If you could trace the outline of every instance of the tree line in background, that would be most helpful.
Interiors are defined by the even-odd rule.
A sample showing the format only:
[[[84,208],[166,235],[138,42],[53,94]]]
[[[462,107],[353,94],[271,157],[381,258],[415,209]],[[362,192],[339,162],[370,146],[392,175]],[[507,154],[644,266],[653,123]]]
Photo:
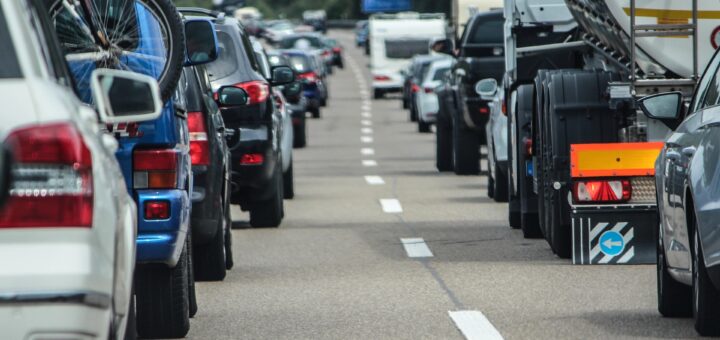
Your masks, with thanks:
[[[361,0],[247,0],[247,6],[252,6],[258,8],[266,18],[281,18],[296,19],[301,18],[303,10],[326,9],[329,19],[363,19],[368,17],[361,12]],[[413,4],[413,10],[419,12],[442,12],[449,15],[450,9],[450,1],[436,0],[412,0]],[[176,5],[180,7],[192,6],[197,7],[212,8],[212,0],[175,0]]]

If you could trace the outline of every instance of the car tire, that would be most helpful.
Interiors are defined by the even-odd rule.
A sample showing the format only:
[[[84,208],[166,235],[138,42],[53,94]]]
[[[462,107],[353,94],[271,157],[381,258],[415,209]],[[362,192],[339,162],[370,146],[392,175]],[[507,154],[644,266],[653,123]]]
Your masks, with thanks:
[[[439,120],[436,126],[436,166],[439,172],[453,171],[453,154],[452,131],[451,127],[446,123],[441,120]]]
[[[283,175],[283,191],[284,199],[294,199],[294,178],[293,163],[291,159],[290,165],[287,171]]]
[[[272,182],[273,188],[272,187],[273,193],[271,198],[267,200],[255,203],[250,210],[250,225],[255,228],[276,228],[281,224],[284,213],[283,192],[283,178],[281,169],[277,169]]]
[[[421,121],[423,120],[418,120],[418,132],[421,133],[428,133],[432,132],[431,129],[431,124],[426,122]]]
[[[181,338],[186,336],[189,330],[189,316],[190,312],[188,278],[189,270],[187,249],[183,249],[178,262],[173,269],[164,264],[149,264],[138,266],[136,270],[136,310],[138,335],[143,338]]]
[[[494,182],[494,180],[489,172],[487,174],[487,194],[488,198],[494,198],[495,193],[494,192],[495,187]]]
[[[498,178],[493,178],[493,183],[494,187],[493,192],[494,194],[492,199],[496,202],[508,202],[509,195],[508,190],[508,184],[507,173],[502,172],[496,161],[495,166],[495,176]]]
[[[374,89],[373,92],[373,99],[380,99],[384,97],[384,91],[380,89]]]
[[[206,244],[193,247],[194,255],[194,259],[195,279],[199,281],[222,281],[226,276],[226,257],[225,234],[226,223],[224,211],[222,208],[217,219],[218,223],[216,232],[214,237]]]
[[[186,248],[184,248],[188,250],[188,288],[189,310],[189,317],[192,318],[197,314],[198,308],[195,286],[194,254],[192,246],[192,240],[191,233],[189,230],[186,239]]]
[[[306,119],[304,115],[300,119],[300,124],[295,128],[293,138],[294,138],[293,145],[294,148],[304,148],[307,144],[307,128]]]
[[[320,107],[326,107],[327,105],[327,98],[322,98],[320,101]]]
[[[452,136],[453,142],[453,161],[455,174],[460,175],[476,175],[480,173],[480,140],[478,134],[471,130],[462,128],[460,128],[456,122],[453,126],[453,132]]]
[[[311,109],[310,110],[312,117],[313,118],[317,119],[321,117],[320,107],[316,107]]]
[[[692,304],[693,294],[692,287],[688,286],[677,281],[670,276],[667,269],[667,263],[665,259],[664,248],[662,245],[662,239],[658,243],[656,268],[657,278],[658,310],[660,314],[666,317],[689,317],[693,315],[693,308]]]
[[[696,227],[694,234],[693,261],[692,307],[694,320],[694,325],[697,332],[703,336],[720,336],[720,296],[720,291],[713,285],[704,262],[704,257],[699,235]]]

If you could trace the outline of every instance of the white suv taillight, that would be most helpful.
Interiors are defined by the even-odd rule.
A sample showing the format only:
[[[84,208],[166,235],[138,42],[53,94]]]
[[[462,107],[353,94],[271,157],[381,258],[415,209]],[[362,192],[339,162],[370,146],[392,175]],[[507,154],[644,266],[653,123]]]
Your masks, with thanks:
[[[0,213],[0,228],[51,227],[91,227],[93,211],[92,162],[91,154],[78,130],[71,123],[58,123],[54,124],[35,125],[15,130],[10,133],[5,142],[12,152],[16,162],[12,172],[13,176],[10,193],[10,198]]]

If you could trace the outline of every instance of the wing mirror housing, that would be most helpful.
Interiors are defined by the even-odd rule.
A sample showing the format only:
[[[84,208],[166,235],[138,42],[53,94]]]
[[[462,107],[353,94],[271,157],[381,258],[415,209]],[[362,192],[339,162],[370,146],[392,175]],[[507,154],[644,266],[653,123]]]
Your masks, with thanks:
[[[295,81],[285,86],[284,87],[282,91],[284,96],[287,97],[295,97],[299,96],[302,92],[302,85],[299,81]]]
[[[155,78],[137,73],[128,71],[108,69],[95,69],[91,76],[91,88],[101,123],[111,124],[125,122],[139,122],[157,119],[161,114],[163,106],[158,83]]]
[[[489,101],[493,99],[496,94],[498,89],[498,85],[497,80],[491,78],[487,78],[477,82],[475,86],[475,91],[481,98],[483,100]]]
[[[272,77],[271,82],[271,86],[278,86],[290,84],[296,80],[296,74],[294,70],[288,66],[275,66],[271,68]]]
[[[672,130],[678,127],[682,121],[682,111],[683,97],[681,92],[668,92],[644,97],[638,101],[638,104],[643,113],[649,118],[660,121]]]
[[[217,60],[219,53],[217,36],[215,26],[212,22],[206,19],[197,18],[199,19],[189,19],[185,20],[186,54],[185,66],[201,65]]]
[[[248,102],[249,96],[245,90],[234,86],[223,86],[218,90],[217,95],[217,102],[219,106],[224,108],[229,107],[245,106]]]
[[[449,55],[455,57],[455,46],[453,39],[443,38],[437,38],[430,41],[430,50],[439,53]]]

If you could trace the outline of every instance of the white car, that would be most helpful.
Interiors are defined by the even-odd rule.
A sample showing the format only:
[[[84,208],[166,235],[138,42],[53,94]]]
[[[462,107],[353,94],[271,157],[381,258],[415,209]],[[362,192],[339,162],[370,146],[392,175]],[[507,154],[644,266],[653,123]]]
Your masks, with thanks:
[[[0,42],[2,46],[0,78],[0,98],[5,114],[0,116],[0,139],[12,151],[15,161],[8,199],[0,210],[0,333],[3,339],[123,339],[128,321],[132,319],[132,286],[135,261],[136,207],[128,192],[113,152],[119,147],[114,137],[103,132],[105,124],[115,123],[120,120],[131,122],[157,118],[161,107],[157,82],[151,78],[122,71],[104,70],[93,73],[94,100],[98,111],[80,102],[71,85],[70,74],[55,37],[50,23],[37,0],[0,0]],[[134,101],[136,113],[147,113],[120,117],[127,101],[117,101],[118,91],[131,96],[139,93],[122,85],[135,86],[153,100],[151,104],[143,100]]]
[[[418,132],[430,132],[430,126],[436,122],[439,108],[438,98],[434,89],[440,85],[442,80],[450,70],[453,61],[449,58],[442,58],[431,63],[429,68],[422,77],[420,83],[420,88],[415,95],[415,104],[418,114]]]

